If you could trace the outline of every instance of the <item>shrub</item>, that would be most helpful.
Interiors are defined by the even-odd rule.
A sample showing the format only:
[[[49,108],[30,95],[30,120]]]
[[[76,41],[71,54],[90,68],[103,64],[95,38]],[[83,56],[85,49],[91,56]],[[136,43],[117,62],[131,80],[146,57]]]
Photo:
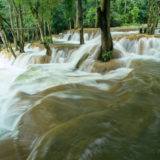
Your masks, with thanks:
[[[102,60],[105,62],[109,61],[111,59],[113,51],[107,51],[103,53],[102,54]]]
[[[44,38],[44,42],[42,43],[52,43],[53,42],[51,37],[47,36]]]

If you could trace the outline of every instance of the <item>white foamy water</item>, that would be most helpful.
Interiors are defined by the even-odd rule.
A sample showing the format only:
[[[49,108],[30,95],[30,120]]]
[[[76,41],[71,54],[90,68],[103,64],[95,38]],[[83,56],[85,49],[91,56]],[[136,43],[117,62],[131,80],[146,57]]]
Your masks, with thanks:
[[[150,39],[142,38],[137,41],[131,41],[126,39],[122,39],[114,42],[114,48],[120,51],[122,57],[120,58],[125,64],[123,68],[119,68],[109,72],[105,74],[95,73],[90,73],[83,70],[77,70],[75,67],[79,61],[85,54],[89,54],[87,61],[88,65],[92,68],[91,62],[95,62],[97,55],[97,51],[100,46],[100,35],[98,31],[97,33],[87,34],[84,35],[85,39],[85,44],[81,46],[77,49],[71,49],[65,50],[64,48],[58,49],[53,49],[52,55],[51,59],[50,64],[34,64],[33,57],[36,56],[44,56],[46,51],[40,51],[39,48],[31,48],[29,43],[25,48],[26,53],[22,54],[15,60],[8,60],[5,56],[0,54],[0,118],[0,130],[6,128],[13,131],[23,112],[33,104],[26,103],[22,104],[21,108],[13,108],[13,104],[18,100],[17,94],[21,92],[28,94],[34,94],[38,92],[42,91],[48,88],[65,84],[75,83],[79,83],[88,86],[94,87],[103,90],[107,90],[111,88],[110,84],[104,83],[97,83],[98,80],[106,80],[113,81],[122,79],[129,74],[133,69],[129,67],[132,61],[138,59],[142,61],[151,60],[156,62],[160,62],[160,39],[156,38],[148,38]],[[53,40],[60,42],[74,44],[79,44],[79,34],[69,32],[59,38],[53,38]],[[136,32],[113,32],[112,35],[138,33]],[[92,49],[95,47],[93,51]]]

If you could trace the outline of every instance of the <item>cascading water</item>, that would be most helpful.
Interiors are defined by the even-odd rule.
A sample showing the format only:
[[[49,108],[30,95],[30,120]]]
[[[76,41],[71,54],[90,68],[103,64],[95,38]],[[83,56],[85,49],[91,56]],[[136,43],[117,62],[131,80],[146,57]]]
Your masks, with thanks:
[[[85,33],[85,44],[81,46],[77,45],[79,42],[79,37],[77,33],[69,32],[57,38],[52,38],[57,45],[52,51],[52,55],[48,64],[36,64],[35,58],[41,58],[38,62],[44,62],[42,57],[45,58],[45,50],[41,51],[37,48],[32,48],[30,44],[25,47],[26,53],[21,55],[15,60],[8,60],[4,54],[0,56],[0,141],[0,159],[15,160],[28,159],[26,160],[34,159],[77,160],[93,160],[120,159],[147,159],[157,160],[160,158],[159,147],[159,126],[160,122],[159,99],[159,86],[160,75],[159,71],[160,63],[160,39],[152,37],[148,39],[144,38],[137,40],[122,39],[118,41],[114,41],[114,48],[120,56],[105,64],[96,60],[100,46],[100,36],[99,32]],[[112,35],[124,34],[119,32],[113,32]],[[126,34],[136,34],[136,32],[126,32]],[[10,156],[6,148],[6,147],[10,147]],[[115,68],[115,65],[120,62],[121,65]],[[103,73],[97,73],[102,67]],[[114,70],[108,68],[113,65]]]

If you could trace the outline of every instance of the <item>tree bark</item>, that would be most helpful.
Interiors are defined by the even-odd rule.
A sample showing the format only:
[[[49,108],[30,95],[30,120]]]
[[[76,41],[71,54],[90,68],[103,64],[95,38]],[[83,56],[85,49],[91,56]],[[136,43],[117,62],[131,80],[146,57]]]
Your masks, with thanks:
[[[50,37],[52,38],[52,35],[50,23],[48,20],[47,24],[49,36]]]
[[[68,29],[71,30],[72,28],[72,23],[70,18],[68,21]]]
[[[154,34],[155,32],[156,26],[158,21],[159,15],[159,8],[160,10],[159,6],[160,8],[159,0],[156,0],[156,2],[153,0],[148,0],[148,16],[147,29],[147,33],[150,34]]]
[[[48,43],[46,42],[43,43],[47,51],[46,50],[46,55],[51,56],[52,52],[52,51]]]
[[[83,30],[83,13],[82,4],[82,0],[78,0],[78,18],[79,22],[80,34],[80,43],[81,45],[84,44]]]
[[[3,42],[7,48],[13,56],[16,60],[16,55],[13,49],[12,48],[11,44],[7,38],[5,31],[3,26],[1,26],[1,32],[0,36],[1,36]]]
[[[47,50],[46,53],[47,55],[51,55],[52,52],[50,46],[49,47],[49,43],[45,38],[44,31],[44,27],[43,18],[40,16],[39,11],[39,7],[43,4],[40,4],[40,1],[37,1],[36,5],[33,9],[32,3],[29,3],[32,14],[35,18],[37,20],[40,33],[41,41],[46,49]]]
[[[20,27],[20,52],[23,53],[24,53],[24,26],[23,22],[22,9],[20,4],[19,6],[19,13]]]
[[[16,31],[17,41],[17,45],[19,45],[18,42],[19,44],[20,38],[20,29],[18,28],[20,28],[18,14],[18,10],[14,0],[12,0],[13,7],[14,17],[15,15],[16,27],[17,28]]]
[[[147,33],[150,34],[151,34],[151,29],[152,25],[151,27],[152,23],[151,20],[153,9],[153,0],[148,0],[148,16],[147,29]]]
[[[100,9],[99,7],[97,11],[98,13],[99,24],[101,31],[101,53],[100,57],[102,57],[102,54],[106,52],[108,52],[113,50],[113,43],[110,31],[110,0],[102,0],[102,5]]]
[[[44,36],[47,36],[46,27],[46,21],[45,20],[43,21],[44,25]]]
[[[1,39],[8,52],[9,52],[9,51],[6,39],[2,31],[1,30],[0,35]]]
[[[96,11],[96,17],[95,26],[96,28],[99,27],[98,24],[98,13]],[[98,8],[98,0],[96,0],[96,8]]]
[[[79,12],[78,11],[78,1],[76,1],[76,15],[75,24],[75,28],[76,30],[79,26],[79,22],[78,15]]]
[[[11,5],[11,1],[9,0],[7,0],[8,4],[9,12],[10,21],[11,27],[11,31],[13,38],[14,43],[16,50],[18,50],[17,41],[16,32],[15,34],[13,22],[12,10],[11,7],[12,9]]]
[[[125,16],[127,9],[127,0],[125,0],[124,13]],[[125,24],[126,22],[126,18],[124,18]]]
[[[156,5],[155,11],[153,19],[153,22],[151,30],[151,34],[154,34],[155,32],[156,26],[158,21],[159,15],[159,4],[158,0],[157,0]]]
[[[40,40],[39,39],[39,31],[37,27],[36,32],[36,41]]]
[[[32,41],[33,43],[35,39],[34,36],[34,31],[32,31]]]
[[[30,30],[28,28],[27,40],[29,43],[30,41]]]
[[[38,26],[40,31],[41,41],[44,42],[44,32],[43,25],[43,21],[38,14]]]

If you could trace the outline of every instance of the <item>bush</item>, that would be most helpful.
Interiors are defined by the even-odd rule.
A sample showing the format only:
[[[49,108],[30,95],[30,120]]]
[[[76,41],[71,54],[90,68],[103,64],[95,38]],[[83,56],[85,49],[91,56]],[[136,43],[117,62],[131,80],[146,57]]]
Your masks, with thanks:
[[[52,43],[53,41],[52,42],[52,37],[47,36],[44,38],[44,42],[42,43]]]
[[[111,27],[121,26],[124,21],[122,16],[115,12],[111,12]]]
[[[109,61],[111,59],[113,52],[114,51],[107,51],[103,53],[102,54],[102,60],[105,62]]]

